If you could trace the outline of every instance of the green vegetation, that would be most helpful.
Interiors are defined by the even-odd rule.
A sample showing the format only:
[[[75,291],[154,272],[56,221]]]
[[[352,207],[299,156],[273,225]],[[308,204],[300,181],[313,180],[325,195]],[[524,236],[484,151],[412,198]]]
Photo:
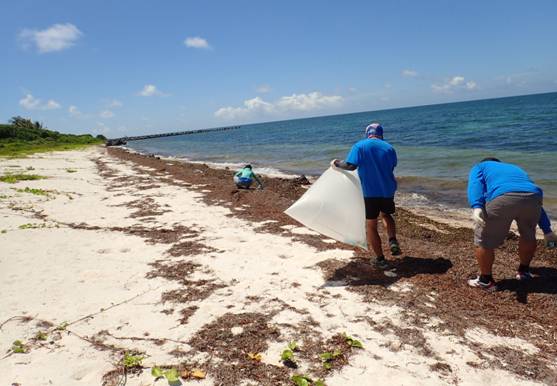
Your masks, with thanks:
[[[63,331],[67,329],[67,326],[70,324],[66,321],[63,322],[55,328],[55,331]]]
[[[0,124],[0,156],[11,157],[23,156],[38,152],[79,149],[90,145],[103,144],[107,139],[101,135],[94,137],[88,134],[84,135],[78,135],[64,134],[44,128],[41,123],[17,116],[12,118],[8,124]]]
[[[15,353],[25,353],[27,352],[27,348],[23,343],[22,341],[18,340],[17,340],[13,342],[12,347],[12,351]]]
[[[17,192],[24,193],[28,193],[41,196],[47,196],[52,193],[51,191],[40,189],[38,189],[26,187],[23,189],[16,189]]]
[[[42,331],[38,331],[36,335],[35,334],[35,339],[42,341],[45,341],[49,338],[48,337],[47,333]]]
[[[34,229],[45,228],[46,226],[45,224],[27,223],[25,224],[23,224],[18,227],[20,229]]]
[[[75,169],[68,168],[67,170],[66,168],[66,172],[69,173],[75,173],[78,171]]]
[[[2,182],[9,183],[15,183],[19,181],[25,181],[34,180],[45,179],[46,177],[38,175],[32,174],[14,174],[8,173],[0,177],[0,181]]]
[[[161,368],[154,366],[151,371],[152,376],[156,379],[163,377],[167,380],[170,385],[175,384],[179,384],[180,380],[179,373],[177,369],[173,368],[163,371]]]
[[[281,361],[287,366],[296,368],[297,366],[296,360],[294,352],[298,351],[298,347],[297,342],[293,341],[289,343],[287,348],[282,352],[281,357]]]
[[[137,354],[133,354],[129,352],[125,352],[122,362],[123,366],[127,369],[135,368],[138,367],[142,367],[142,362],[145,357],[141,355]]]
[[[349,346],[362,349],[364,348],[362,342],[350,336],[345,333],[344,336],[344,337],[349,345]]]
[[[333,352],[326,352],[322,353],[319,355],[322,361],[323,365],[323,366],[326,370],[330,370],[332,367],[332,362],[338,357],[342,356],[342,352],[340,350],[336,350]]]
[[[323,380],[314,380],[308,376],[299,374],[298,375],[294,375],[291,379],[293,383],[297,386],[308,386],[312,385],[315,386],[325,386],[325,384]]]

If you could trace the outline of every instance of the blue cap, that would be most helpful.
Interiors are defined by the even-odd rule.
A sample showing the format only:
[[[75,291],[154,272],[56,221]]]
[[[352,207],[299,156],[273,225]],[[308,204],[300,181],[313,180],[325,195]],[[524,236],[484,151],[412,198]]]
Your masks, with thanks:
[[[366,137],[368,138],[371,136],[376,136],[380,138],[383,138],[383,130],[382,126],[378,123],[372,123],[366,127],[365,132]]]

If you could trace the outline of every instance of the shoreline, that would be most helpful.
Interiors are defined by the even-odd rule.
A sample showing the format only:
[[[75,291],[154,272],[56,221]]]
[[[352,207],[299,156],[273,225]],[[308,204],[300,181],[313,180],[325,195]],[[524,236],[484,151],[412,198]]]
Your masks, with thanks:
[[[509,240],[497,255],[495,276],[503,282],[505,289],[492,295],[468,288],[464,280],[475,272],[470,229],[449,226],[400,208],[396,216],[404,258],[392,259],[394,276],[372,269],[362,251],[329,240],[297,224],[282,212],[305,191],[304,180],[263,177],[266,190],[239,191],[233,186],[229,169],[216,170],[202,164],[186,164],[126,152],[121,149],[100,148],[89,151],[45,154],[19,160],[0,160],[0,171],[30,168],[50,178],[8,185],[0,183],[0,213],[6,233],[0,234],[7,255],[0,257],[3,297],[0,304],[0,348],[8,353],[14,339],[22,339],[29,349],[27,354],[10,354],[0,361],[0,369],[11,381],[26,384],[96,384],[113,385],[121,378],[124,351],[146,355],[141,365],[128,373],[128,385],[151,384],[151,366],[175,366],[178,370],[200,368],[207,374],[205,380],[184,379],[184,384],[211,385],[292,384],[289,377],[298,372],[325,379],[327,385],[365,385],[371,373],[378,382],[399,379],[401,383],[444,384],[550,384],[557,379],[557,286],[557,251],[541,248],[532,266],[538,277],[531,286],[519,287],[512,278],[516,262],[516,240]],[[279,360],[282,351],[292,339],[300,343],[299,370],[287,368]],[[318,353],[339,349],[344,354],[325,371]],[[364,350],[347,347],[341,333],[346,333],[363,342]],[[14,191],[26,187],[51,191],[50,197]],[[38,330],[49,332],[46,342],[35,338]],[[262,360],[250,359],[249,352],[262,354]],[[19,228],[27,223],[37,227]]]

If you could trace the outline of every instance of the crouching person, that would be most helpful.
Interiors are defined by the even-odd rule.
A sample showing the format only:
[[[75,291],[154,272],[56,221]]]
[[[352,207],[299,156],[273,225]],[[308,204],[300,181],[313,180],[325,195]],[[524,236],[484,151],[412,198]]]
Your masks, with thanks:
[[[249,189],[254,180],[257,182],[259,189],[263,189],[263,185],[261,181],[256,174],[252,171],[252,166],[249,164],[234,174],[234,182],[238,188],[245,189]]]
[[[527,280],[531,278],[530,267],[536,248],[536,241],[535,232],[541,214],[543,191],[531,181],[526,172],[517,166],[512,164],[502,162],[495,158],[486,158],[472,168],[469,175],[468,188],[468,201],[473,210],[472,218],[475,224],[474,235],[475,253],[480,272],[479,276],[468,281],[468,285],[490,291],[496,290],[496,284],[492,275],[492,268],[494,261],[494,250],[503,243],[510,229],[511,224],[514,219],[518,225],[519,237],[519,255],[520,263],[517,270],[516,279],[521,280]]]

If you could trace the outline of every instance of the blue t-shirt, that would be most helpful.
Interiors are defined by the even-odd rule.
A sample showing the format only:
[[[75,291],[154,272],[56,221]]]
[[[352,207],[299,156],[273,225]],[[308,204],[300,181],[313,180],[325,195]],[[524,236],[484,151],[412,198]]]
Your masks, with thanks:
[[[468,185],[468,199],[469,203],[472,208],[479,208],[484,207],[486,203],[506,193],[516,192],[533,193],[543,196],[542,190],[532,182],[526,172],[517,166],[512,164],[493,161],[484,161],[474,166],[470,171]]]
[[[393,198],[396,190],[397,186],[393,171],[397,164],[397,156],[395,150],[388,142],[378,139],[365,139],[356,143],[352,148],[347,157],[346,162],[357,166],[358,174],[361,181],[364,197]]]

